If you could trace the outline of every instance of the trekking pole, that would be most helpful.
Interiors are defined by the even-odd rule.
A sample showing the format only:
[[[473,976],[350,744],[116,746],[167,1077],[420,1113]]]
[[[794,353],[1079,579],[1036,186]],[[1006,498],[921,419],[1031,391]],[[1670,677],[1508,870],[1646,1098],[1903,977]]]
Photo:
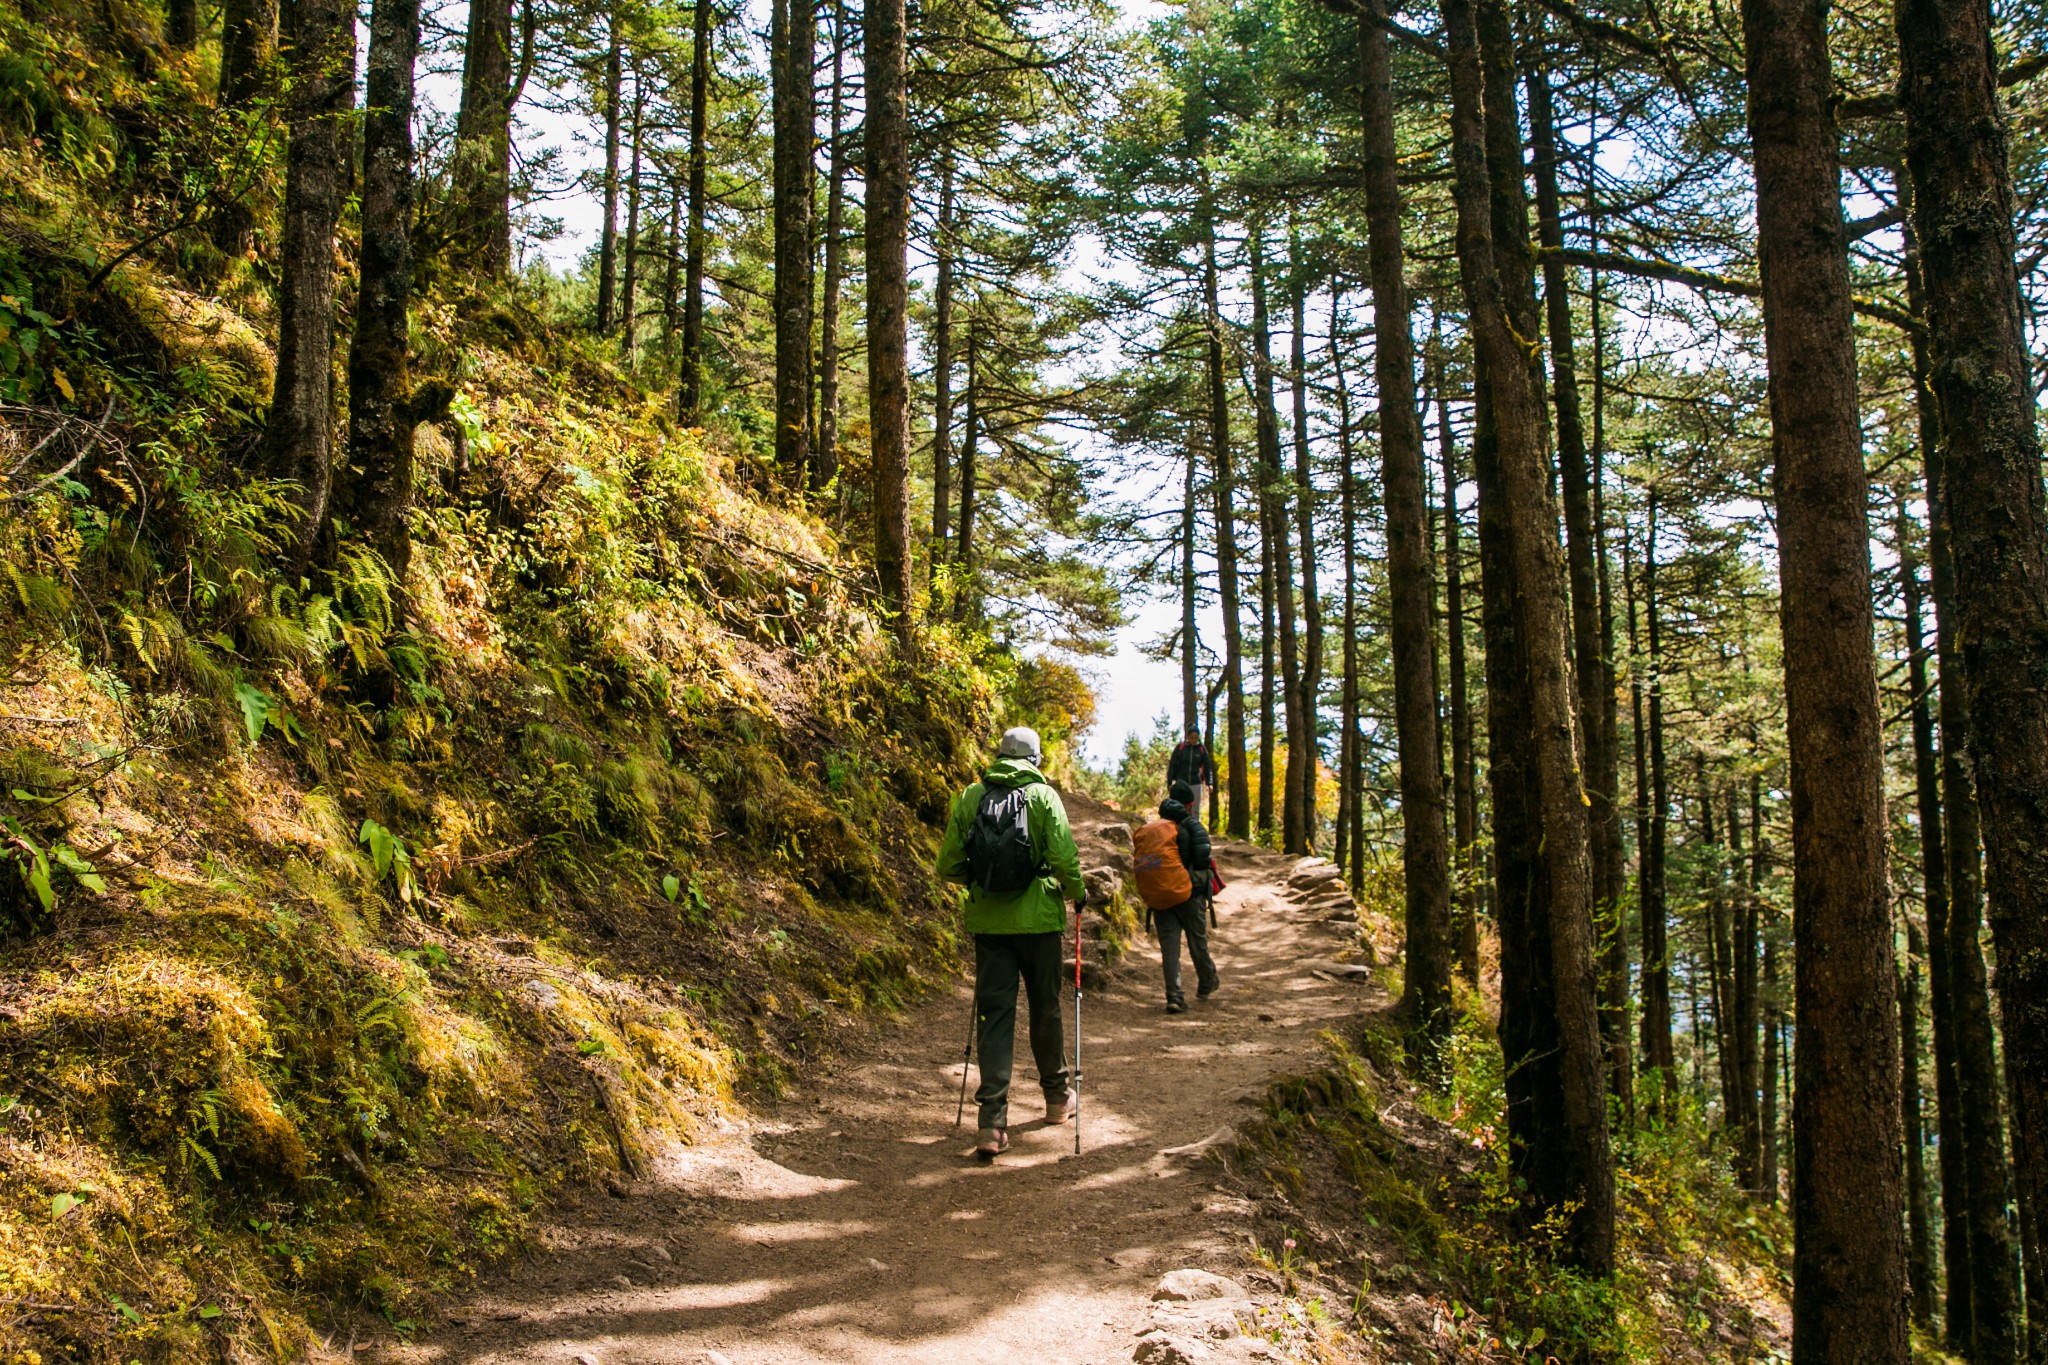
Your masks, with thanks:
[[[969,1025],[966,1042],[963,1052],[962,1076],[959,1103],[956,1109],[955,1130],[960,1128],[964,1119],[964,1105],[967,1092],[968,1074],[975,1037],[977,1018],[976,1001],[970,996]]]
[[[1074,961],[1075,1012],[1073,1086],[1075,1094],[1075,1155],[1080,1156],[1082,1147],[1080,1094],[1082,1075],[1081,1066],[1081,910],[1078,906],[1075,913]]]

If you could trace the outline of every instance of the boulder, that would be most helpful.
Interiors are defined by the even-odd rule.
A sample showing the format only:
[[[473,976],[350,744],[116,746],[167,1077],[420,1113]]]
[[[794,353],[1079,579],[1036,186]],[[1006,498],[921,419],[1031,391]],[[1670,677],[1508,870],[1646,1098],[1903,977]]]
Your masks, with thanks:
[[[1093,835],[1113,847],[1118,847],[1128,850],[1133,847],[1132,831],[1130,826],[1121,821],[1102,822],[1092,828]]]
[[[1182,1303],[1222,1299],[1244,1299],[1249,1297],[1248,1291],[1234,1281],[1207,1271],[1194,1268],[1182,1268],[1166,1273],[1151,1296],[1153,1301]]]
[[[1122,883],[1123,875],[1114,866],[1099,866],[1083,871],[1083,879],[1087,894],[1087,903],[1091,906],[1100,906],[1108,903]]]

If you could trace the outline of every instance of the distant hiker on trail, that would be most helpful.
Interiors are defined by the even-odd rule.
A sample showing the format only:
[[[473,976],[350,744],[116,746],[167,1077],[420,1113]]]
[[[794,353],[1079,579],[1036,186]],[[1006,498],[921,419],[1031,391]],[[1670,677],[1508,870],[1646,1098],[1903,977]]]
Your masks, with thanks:
[[[1158,930],[1168,1014],[1184,1013],[1188,1007],[1181,985],[1180,940],[1185,934],[1198,977],[1198,998],[1207,998],[1221,985],[1207,945],[1207,922],[1213,890],[1220,887],[1212,861],[1210,834],[1190,808],[1194,790],[1185,782],[1175,781],[1168,798],[1159,807],[1160,818],[1138,829],[1133,836],[1136,881]]]
[[[936,866],[941,879],[967,885],[966,927],[975,940],[975,1003],[982,1078],[975,1096],[978,1107],[977,1156],[990,1160],[1008,1147],[1008,1098],[1013,1062],[1018,983],[1021,975],[1027,996],[1030,1040],[1050,1124],[1066,1123],[1075,1109],[1060,1014],[1066,903],[1072,901],[1078,915],[1086,897],[1075,843],[1061,799],[1042,774],[1040,736],[1019,726],[1003,733],[994,765],[954,801]]]
[[[1198,814],[1204,809],[1208,790],[1215,780],[1213,760],[1198,731],[1191,728],[1171,753],[1167,769],[1169,794],[1173,783],[1186,783],[1191,789],[1184,804],[1189,812]]]

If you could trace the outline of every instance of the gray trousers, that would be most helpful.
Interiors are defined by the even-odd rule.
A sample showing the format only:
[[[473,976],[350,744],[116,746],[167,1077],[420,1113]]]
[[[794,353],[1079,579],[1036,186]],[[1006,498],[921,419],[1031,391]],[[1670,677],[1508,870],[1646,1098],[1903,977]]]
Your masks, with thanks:
[[[975,934],[976,967],[975,1000],[981,1082],[975,1093],[980,1128],[1008,1128],[1008,1097],[1014,1061],[1018,986],[1021,977],[1027,1000],[1030,1045],[1042,1090],[1049,1101],[1064,1098],[1070,1083],[1061,1012],[1061,989],[1065,964],[1062,933],[1052,932],[1037,934]]]
[[[1219,978],[1207,945],[1207,902],[1200,898],[1195,898],[1172,908],[1153,912],[1159,939],[1166,994],[1169,1001],[1185,1001],[1181,981],[1180,948],[1181,938],[1185,935],[1196,970],[1199,990],[1212,990]]]

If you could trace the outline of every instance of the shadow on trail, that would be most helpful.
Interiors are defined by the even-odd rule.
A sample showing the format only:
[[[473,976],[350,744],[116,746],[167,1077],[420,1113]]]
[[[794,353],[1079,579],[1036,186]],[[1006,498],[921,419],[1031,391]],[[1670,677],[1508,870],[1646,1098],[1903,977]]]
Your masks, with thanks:
[[[1145,946],[1084,1004],[1082,1156],[1073,1155],[1073,1127],[1043,1124],[1028,1051],[1019,1044],[1010,1151],[991,1166],[972,1160],[973,1124],[954,1130],[966,988],[881,1029],[858,1058],[808,1081],[761,1121],[665,1155],[652,1179],[626,1200],[599,1198],[562,1209],[539,1255],[494,1284],[433,1338],[385,1352],[383,1360],[429,1362],[908,1362],[1127,1361],[1152,1288],[1164,1272],[1192,1264],[1239,1270],[1246,1231],[1242,1202],[1215,1188],[1210,1147],[1274,1075],[1314,1062],[1319,1032],[1367,1006],[1369,990],[1312,976],[1301,964],[1344,946],[1343,927],[1302,912],[1281,894],[1287,860],[1226,845],[1225,873],[1233,878],[1214,941],[1226,989],[1185,1016],[1164,1016],[1156,952]]]

